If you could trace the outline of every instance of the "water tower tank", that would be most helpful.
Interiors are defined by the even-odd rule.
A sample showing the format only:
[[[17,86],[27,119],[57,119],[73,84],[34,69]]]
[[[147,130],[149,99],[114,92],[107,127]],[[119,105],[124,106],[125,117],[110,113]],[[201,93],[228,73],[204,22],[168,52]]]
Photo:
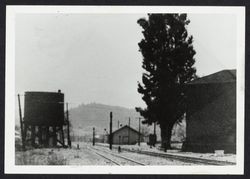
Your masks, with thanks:
[[[60,126],[64,124],[64,95],[60,90],[56,93],[57,92],[25,92],[24,111],[24,123],[28,125],[34,125],[55,126]]]

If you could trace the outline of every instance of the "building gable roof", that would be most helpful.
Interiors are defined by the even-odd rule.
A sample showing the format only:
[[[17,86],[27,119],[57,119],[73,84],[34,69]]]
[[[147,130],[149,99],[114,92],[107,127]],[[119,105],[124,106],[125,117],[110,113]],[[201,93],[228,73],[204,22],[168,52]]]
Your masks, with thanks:
[[[236,80],[236,70],[234,69],[232,70],[224,70],[208,75],[194,80],[187,84],[201,84],[218,83],[222,83],[235,82]]]
[[[143,134],[139,133],[140,132],[132,128],[127,125],[126,125],[120,128],[115,131],[113,131],[113,134],[118,132],[126,128],[127,128],[137,133],[142,135]]]

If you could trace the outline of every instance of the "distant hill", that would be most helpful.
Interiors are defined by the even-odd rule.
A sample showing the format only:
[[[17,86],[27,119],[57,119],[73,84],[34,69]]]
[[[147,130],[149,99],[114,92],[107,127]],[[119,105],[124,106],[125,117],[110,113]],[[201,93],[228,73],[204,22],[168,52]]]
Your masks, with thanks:
[[[135,110],[117,106],[112,106],[101,104],[93,103],[89,103],[91,104],[82,104],[75,108],[70,109],[69,114],[70,119],[74,132],[81,134],[87,134],[92,133],[92,130],[94,126],[95,128],[97,133],[101,133],[102,134],[104,133],[104,129],[109,130],[110,113],[112,110],[113,116],[113,130],[116,130],[118,127],[118,120],[120,125],[127,125],[129,120],[129,116],[131,118],[130,123],[131,127],[137,129],[138,127],[138,118],[140,115]]]
[[[95,127],[96,133],[101,135],[105,133],[104,130],[105,128],[109,133],[109,123],[110,119],[109,115],[112,110],[113,116],[113,131],[118,129],[118,120],[121,125],[128,125],[129,116],[131,118],[130,123],[131,127],[138,130],[139,123],[138,118],[141,115],[133,109],[129,109],[124,107],[115,106],[111,106],[103,104],[93,103],[89,104],[82,104],[75,108],[70,109],[69,114],[70,119],[72,127],[72,135],[79,136],[83,136],[83,135],[91,137],[92,133],[93,127]],[[180,124],[176,124],[172,132],[173,136],[172,135],[172,140],[177,141],[182,141],[185,137],[185,132],[186,120]],[[153,126],[149,126],[141,124],[141,128],[149,132],[153,133]],[[156,132],[158,140],[160,138],[160,130],[158,124]]]

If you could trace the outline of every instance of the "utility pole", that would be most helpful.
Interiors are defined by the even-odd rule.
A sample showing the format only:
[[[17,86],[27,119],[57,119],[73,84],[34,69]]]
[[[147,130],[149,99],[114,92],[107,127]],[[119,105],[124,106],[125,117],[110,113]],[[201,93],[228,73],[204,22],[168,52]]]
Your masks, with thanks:
[[[69,117],[68,104],[67,102],[66,105],[66,109],[67,123],[67,136],[68,146],[71,148],[70,132],[70,128]]]
[[[20,123],[21,133],[22,145],[22,149],[25,150],[25,141],[23,129],[22,113],[21,109],[20,96],[18,93],[18,97],[19,111]]]
[[[154,138],[153,145],[155,148],[156,138],[156,122],[154,122]]]
[[[128,136],[128,144],[130,144],[130,118],[129,116],[128,127],[129,125]]]
[[[95,144],[95,128],[93,126],[93,147]]]
[[[140,123],[141,119],[139,116],[139,138],[138,145],[140,146],[141,135],[140,130],[140,125],[141,121]]]
[[[118,122],[118,130],[119,128],[120,123],[119,125],[119,119]]]
[[[109,140],[109,145],[110,143],[109,147],[111,151],[112,149],[113,138],[112,133],[112,112],[110,112],[110,129]]]
[[[103,143],[105,143],[105,138],[107,133],[106,128],[104,128],[104,132]]]

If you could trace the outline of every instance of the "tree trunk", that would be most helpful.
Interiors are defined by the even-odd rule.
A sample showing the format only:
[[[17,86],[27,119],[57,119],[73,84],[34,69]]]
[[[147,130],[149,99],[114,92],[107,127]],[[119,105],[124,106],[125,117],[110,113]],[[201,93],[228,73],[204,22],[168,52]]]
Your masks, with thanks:
[[[164,149],[165,153],[167,149],[171,149],[171,138],[173,125],[169,124],[162,124],[160,125],[161,131],[161,147]]]

